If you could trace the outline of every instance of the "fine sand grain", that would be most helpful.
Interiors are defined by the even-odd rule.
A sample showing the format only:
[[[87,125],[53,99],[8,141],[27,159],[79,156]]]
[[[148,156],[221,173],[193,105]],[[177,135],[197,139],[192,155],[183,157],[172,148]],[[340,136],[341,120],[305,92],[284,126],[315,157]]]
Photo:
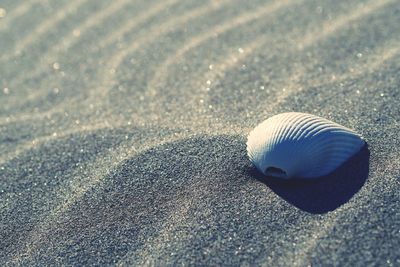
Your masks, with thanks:
[[[400,124],[400,0],[363,1],[271,0],[266,1],[212,0],[207,1],[151,0],[57,0],[0,0],[0,265],[47,266],[113,265],[186,266],[400,266]],[[353,129],[364,137],[368,145],[332,174],[319,180],[286,182],[263,177],[252,167],[246,155],[246,134],[260,122],[273,115],[290,111],[306,112],[327,118]]]

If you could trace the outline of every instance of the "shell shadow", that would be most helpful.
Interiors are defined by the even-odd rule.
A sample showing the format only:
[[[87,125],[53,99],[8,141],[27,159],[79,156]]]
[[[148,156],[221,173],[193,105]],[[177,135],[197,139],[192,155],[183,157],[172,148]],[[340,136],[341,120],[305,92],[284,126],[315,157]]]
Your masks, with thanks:
[[[314,179],[306,179],[284,180],[276,178],[264,176],[253,167],[248,172],[256,179],[264,183],[275,193],[288,202],[300,209],[311,213],[318,214],[326,213],[334,210],[348,201],[358,192],[365,182],[368,176],[369,170],[369,160],[370,154],[367,143],[362,149],[332,173],[328,175]]]

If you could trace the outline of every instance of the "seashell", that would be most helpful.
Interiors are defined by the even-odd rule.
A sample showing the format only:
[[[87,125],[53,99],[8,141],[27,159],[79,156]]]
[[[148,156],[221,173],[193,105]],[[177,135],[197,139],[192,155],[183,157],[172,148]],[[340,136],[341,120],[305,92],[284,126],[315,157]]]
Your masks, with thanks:
[[[360,135],[345,127],[323,118],[309,114],[292,112],[275,115],[260,124],[249,134],[247,144],[247,150],[250,160],[256,167],[260,171],[265,175],[287,179],[295,177],[302,178],[313,178],[323,176],[332,172],[360,150],[364,146],[365,142]]]

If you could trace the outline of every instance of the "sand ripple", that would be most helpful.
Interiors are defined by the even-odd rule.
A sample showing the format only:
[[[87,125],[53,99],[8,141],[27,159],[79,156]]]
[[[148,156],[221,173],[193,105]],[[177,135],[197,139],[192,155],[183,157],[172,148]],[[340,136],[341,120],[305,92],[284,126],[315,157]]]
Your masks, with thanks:
[[[43,0],[7,1],[0,3],[4,17],[0,19],[0,63],[0,265],[75,265],[170,266],[181,265],[350,266],[361,265],[400,266],[399,246],[400,210],[398,135],[400,115],[400,6],[397,0],[367,1],[316,1],[312,0],[260,1],[192,1],[80,0],[52,2]],[[248,131],[266,117],[285,111],[306,112],[329,118],[355,130],[365,137],[369,146],[330,176],[317,182],[284,183],[260,177],[247,159],[244,144]]]

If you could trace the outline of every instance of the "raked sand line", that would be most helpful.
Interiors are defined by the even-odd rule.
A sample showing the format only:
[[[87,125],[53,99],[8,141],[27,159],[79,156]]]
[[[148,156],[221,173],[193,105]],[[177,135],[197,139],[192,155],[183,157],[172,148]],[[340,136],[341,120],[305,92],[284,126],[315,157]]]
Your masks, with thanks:
[[[128,54],[132,53],[142,46],[145,42],[150,42],[157,37],[170,31],[178,25],[217,9],[221,8],[228,1],[219,1],[211,5],[207,5],[185,14],[180,17],[171,19],[160,26],[154,27],[144,36],[135,41],[134,45],[125,50],[123,50],[115,55],[111,58],[106,60],[106,62],[110,62],[106,68],[105,73],[100,76],[104,77],[103,81],[100,83],[104,89],[99,92],[96,88],[88,99],[90,101],[95,96],[103,98],[113,86],[115,82],[110,71],[114,70],[118,67]],[[249,12],[234,19],[233,22],[233,26],[231,26],[232,20],[218,27],[216,31],[210,31],[202,35],[194,41],[190,47],[193,48],[195,44],[199,45],[200,43],[205,41],[213,36],[217,33],[221,34],[222,33],[233,28],[238,25],[244,24],[258,18],[263,15],[273,12],[292,3],[299,2],[299,0],[288,0],[284,2],[277,1],[271,4],[266,4],[259,12]],[[122,35],[127,31],[127,27],[123,27],[118,35],[113,34],[113,38],[108,38],[105,40],[113,40]],[[151,14],[161,9],[165,8],[164,6],[154,7],[154,12],[148,13]],[[129,23],[129,29],[138,24]],[[55,111],[46,112],[46,117]],[[166,4],[170,4],[175,3],[175,0],[172,0]],[[144,17],[146,20],[149,15],[145,15]]]
[[[370,72],[375,71],[380,67],[387,61],[400,54],[400,50],[399,43],[393,47],[393,46],[386,49],[382,49],[382,53],[368,55],[368,57],[373,59],[368,61],[361,65],[356,65],[356,64],[352,67],[355,71],[343,74],[339,74],[323,75],[316,80],[309,84],[308,84],[307,88],[312,87],[318,87],[323,85],[328,81],[339,83],[344,81],[348,79],[355,79]],[[298,80],[296,76],[300,76],[305,74],[304,70],[300,70],[288,79],[289,82],[282,87],[283,88],[279,93],[275,95],[273,103],[269,106],[271,110],[273,110],[284,102],[289,97],[294,93],[300,93],[308,90],[302,86],[298,86],[300,85],[296,82],[292,82]]]
[[[322,30],[318,29],[309,33],[304,37],[293,42],[300,45],[292,48],[294,52],[299,52],[303,51],[317,42],[328,37],[345,26],[350,22],[357,20],[395,1],[392,0],[386,0],[377,4],[376,1],[369,1],[361,10],[357,10],[349,14],[343,15],[334,20],[326,22],[321,26]],[[237,53],[226,57],[227,59],[219,63],[213,64],[214,68],[204,75],[199,75],[199,77],[206,77],[207,80],[214,81],[218,78],[223,79],[227,71],[234,67],[264,45],[268,41],[261,37],[245,46],[244,52],[236,57]],[[273,108],[276,108],[280,104],[291,94],[298,84],[292,82],[298,80],[298,77],[304,74],[304,70],[298,70],[293,76],[288,79],[289,83],[284,86],[285,90],[280,91],[278,95],[275,95]],[[395,56],[399,51],[397,48],[388,52],[387,51],[383,57],[374,64],[377,68],[385,61]],[[198,84],[203,81],[195,81],[194,83]],[[362,70],[360,74],[364,72]]]
[[[348,74],[338,75],[334,74],[335,78],[334,82],[340,82],[350,78],[355,79],[370,72],[376,71],[382,64],[396,56],[400,55],[400,47],[394,43],[387,48],[381,49],[382,53],[377,54],[377,53],[369,55],[367,61],[361,65],[353,67],[357,70]],[[275,96],[276,101],[273,105],[272,110],[281,104],[296,90],[295,92],[302,92],[304,89],[298,85],[296,76],[301,76],[304,72],[299,71],[289,78],[290,82],[281,88],[288,89],[281,92]],[[209,129],[221,130],[226,126],[223,121],[213,121],[211,125],[208,121],[201,120],[192,125],[189,123],[188,127],[197,129],[205,133],[210,133]],[[232,124],[234,125],[229,125],[229,130],[223,133],[230,134],[244,134],[250,131],[250,128],[244,128],[239,125]],[[25,150],[33,147],[32,143],[40,142],[39,137],[38,139],[30,140],[21,145],[19,145],[17,150],[21,152]],[[320,81],[314,82],[310,85],[316,87],[324,84],[324,79],[328,76],[323,76]],[[241,60],[247,55],[243,53],[230,62],[233,63]],[[0,158],[0,164],[6,159],[10,157],[10,155],[4,156]],[[229,68],[230,64],[222,64],[224,67],[218,70],[224,71],[225,68]],[[251,53],[252,49],[246,49],[247,53]],[[222,74],[214,74],[215,77]],[[50,136],[42,138],[45,140]],[[28,121],[29,116],[25,117]],[[17,153],[13,156],[16,156],[20,153]],[[165,125],[169,126],[173,127],[173,125]]]
[[[239,52],[235,52],[227,55],[220,56],[225,60],[212,64],[212,67],[206,74],[202,75],[203,74],[198,75],[202,79],[197,79],[192,82],[191,81],[192,87],[201,88],[205,86],[205,81],[210,82],[207,86],[212,88],[212,84],[218,79],[222,79],[226,71],[236,66],[242,61],[249,55],[264,44],[269,41],[264,38],[258,38],[242,47],[246,47]],[[197,105],[200,98],[204,103],[208,102],[206,100],[208,97],[207,93],[204,89],[203,91],[199,91],[197,97],[194,99],[188,99],[187,101],[192,103],[188,105]],[[162,96],[162,92],[158,92],[157,90],[153,90],[151,86],[148,86],[148,90],[145,92],[148,98],[149,97],[155,98],[157,94]],[[149,112],[156,112],[160,106],[157,103],[150,102],[148,105]],[[242,127],[239,125],[229,125],[233,129],[239,129]],[[161,83],[165,81],[160,79],[157,83]],[[239,130],[239,132],[243,132],[243,130]],[[157,77],[161,79],[161,76]],[[158,86],[154,84],[153,86]],[[194,101],[195,103],[191,102]]]
[[[85,136],[89,135],[94,132],[98,131],[107,130],[114,130],[113,126],[108,125],[99,123],[94,125],[90,125],[90,127],[84,127],[77,129],[68,130],[56,135],[51,135],[39,137],[34,139],[30,142],[26,142],[26,146],[21,145],[17,148],[14,156],[6,157],[2,157],[0,160],[0,165],[5,164],[9,161],[10,162],[18,158],[20,154],[21,154],[29,150],[34,150],[38,148],[47,143],[56,141],[62,139],[67,140],[67,139],[77,135],[81,135]],[[122,124],[119,126],[127,126]],[[7,206],[2,206],[5,207]]]
[[[313,88],[322,86],[328,82],[339,83],[349,79],[355,79],[377,70],[386,62],[399,55],[400,55],[400,43],[394,42],[389,45],[379,49],[383,52],[379,53],[369,54],[366,56],[367,60],[360,65],[356,62],[349,68],[355,70],[344,74],[332,73],[320,76],[315,80],[306,84],[306,87],[298,82],[305,73],[305,70],[301,68],[297,68],[291,76],[287,80],[288,82],[281,86],[282,89],[275,92],[273,96],[274,101],[267,105],[268,109],[264,112],[271,112],[282,104],[293,94],[303,93]]]
[[[196,207],[199,202],[205,200],[202,197],[202,192],[191,190],[191,195],[190,199],[181,197],[173,201],[178,204],[176,210],[172,210],[164,223],[165,226],[158,231],[156,235],[149,238],[145,237],[141,234],[139,238],[143,238],[147,239],[143,247],[138,251],[129,251],[121,260],[117,262],[117,266],[125,266],[135,264],[143,264],[153,266],[155,262],[153,251],[159,252],[160,251],[164,251],[165,246],[175,239],[176,239],[176,230],[188,223],[192,218],[187,216],[187,214],[192,207]],[[178,241],[187,241],[184,236],[180,236]],[[132,262],[129,260],[133,257],[140,262]],[[189,187],[195,188],[197,187],[194,183]],[[212,195],[217,195],[221,192],[213,192]],[[201,181],[201,179],[192,179],[195,181]],[[270,198],[265,201],[271,202]]]
[[[311,265],[311,263],[307,262],[310,251],[318,245],[318,241],[326,235],[330,233],[342,215],[338,212],[330,213],[329,218],[324,218],[324,223],[316,224],[319,226],[314,228],[317,230],[312,233],[312,238],[307,240],[307,243],[300,248],[302,254],[297,253],[293,255],[290,255],[292,259],[291,260],[294,266],[298,266],[298,267]],[[351,209],[352,204],[344,204],[344,208],[348,209],[349,208]]]
[[[286,0],[284,1],[274,1],[273,3],[269,3],[261,7],[257,7],[256,9],[245,13],[233,19],[218,25],[211,29],[207,29],[207,31],[190,39],[187,43],[174,54],[166,59],[159,68],[154,71],[155,75],[148,85],[150,89],[154,88],[168,77],[168,68],[177,62],[188,52],[199,46],[212,38],[243,25],[262,18],[267,15],[271,14],[287,6],[303,2],[300,0]]]
[[[52,58],[56,60],[57,53],[61,51],[65,51],[76,43],[80,40],[78,37],[94,27],[99,26],[104,23],[107,18],[113,15],[128,5],[133,2],[129,0],[115,0],[106,8],[101,9],[93,14],[81,24],[76,26],[74,32],[70,33],[67,37],[62,39],[61,41],[54,45],[50,51],[43,56],[46,58]],[[139,19],[135,19],[131,21],[135,21]]]
[[[98,26],[104,22],[104,20],[111,16],[125,7],[133,1],[127,0],[115,0],[106,8],[101,9],[90,16],[83,22],[75,27],[75,28],[69,35],[64,38],[60,38],[60,41],[54,45],[44,54],[40,57],[44,60],[38,60],[33,68],[33,70],[27,73],[22,74],[16,73],[13,79],[18,80],[23,75],[24,78],[19,82],[13,85],[16,87],[37,76],[48,70],[50,65],[58,61],[58,55],[63,52],[65,52],[72,46],[77,43],[81,40],[80,36],[84,35],[87,31],[94,27]],[[39,63],[40,67],[36,67]]]
[[[168,1],[163,1],[159,4],[158,4],[151,8],[148,12],[144,13],[137,18],[138,19],[130,20],[126,23],[107,36],[103,39],[99,41],[99,45],[100,49],[112,44],[116,41],[118,40],[133,29],[137,27],[137,20],[142,21],[154,16],[166,9],[180,2],[178,1],[180,0],[166,0]]]
[[[353,66],[356,71],[340,75],[332,74],[335,77],[334,82],[340,82],[349,79],[355,79],[369,72],[374,72],[387,61],[400,54],[400,48],[399,43],[394,42],[380,49],[381,53],[370,54],[365,62],[361,65]],[[3,164],[7,161],[17,157],[21,153],[27,150],[32,149],[38,145],[59,138],[81,132],[97,130],[105,128],[125,126],[127,122],[119,123],[114,123],[118,120],[113,119],[87,126],[83,125],[78,128],[67,131],[60,134],[54,134],[27,141],[17,146],[13,154],[2,155],[0,158],[0,164]],[[216,66],[221,66],[217,72],[213,72],[213,77],[207,77],[211,79],[216,77],[222,73],[233,64],[244,59],[247,53],[251,53],[252,47],[256,47],[259,42],[258,40],[246,46],[244,52],[234,57],[231,61],[220,64],[216,64]],[[296,93],[305,91],[295,82],[291,82],[282,87],[288,90],[282,91],[275,96],[271,109],[272,110],[284,102],[293,92],[294,88],[297,88]],[[193,127],[189,127],[201,132],[209,132],[209,127],[221,130],[224,127],[222,123],[214,122],[212,126],[205,122],[199,122]],[[221,131],[226,134],[244,134],[250,130],[234,124],[233,129],[231,125],[228,131]],[[312,86],[317,87],[323,84],[327,77],[328,76],[324,76],[317,81],[312,83]],[[300,75],[301,76],[303,72],[299,69],[288,81],[295,81],[299,79],[295,78]],[[171,127],[174,125],[166,125]],[[107,122],[112,120],[112,123]]]
[[[112,124],[107,121],[97,123],[88,125],[82,125],[78,127],[67,130],[59,133],[55,132],[49,135],[36,137],[36,138],[26,141],[20,144],[16,145],[12,153],[0,155],[0,165],[18,158],[20,154],[25,152],[28,150],[34,149],[39,146],[48,142],[72,135],[80,133],[90,132],[103,129],[112,129],[116,127],[127,126],[127,123],[116,123],[111,117]]]
[[[341,16],[333,21],[329,21],[323,24],[322,29],[326,29],[328,32],[323,32],[319,29],[308,34],[303,38],[296,42],[302,44],[302,45],[296,49],[303,50],[306,48],[304,44],[310,47],[313,43],[325,38],[350,22],[358,19],[369,14],[378,9],[394,1],[392,0],[387,0],[377,3],[374,1],[369,1],[361,10],[357,10],[347,15]],[[219,70],[213,70],[211,76],[219,76],[223,77],[225,72],[236,65],[240,61],[245,59],[250,53],[247,53],[238,59],[232,61],[232,57],[228,57],[227,62],[217,63],[216,66],[224,66]],[[112,66],[119,65],[120,63],[126,55],[134,51],[140,47],[140,43],[136,43],[128,49],[122,51],[114,56],[110,60]],[[18,116],[18,118],[4,119],[0,119],[0,125],[31,118],[31,113],[24,116]],[[37,115],[33,117],[35,118],[48,117],[60,110],[62,110],[60,106],[60,109],[53,109]],[[254,41],[251,48],[247,51],[255,51],[264,44],[261,37],[260,40]],[[279,103],[283,101],[290,93],[288,89],[285,94],[280,97],[281,99]],[[107,78],[112,75],[110,71],[106,71]],[[164,24],[167,28],[171,26],[171,22]],[[115,83],[114,79],[110,84],[111,88]],[[198,13],[199,9],[195,9],[194,13]],[[108,88],[107,92],[103,93],[102,97],[107,93],[110,88]],[[96,94],[97,90],[95,90],[92,94]],[[309,42],[312,38],[313,42]],[[191,14],[186,16],[193,16]],[[311,38],[312,36],[316,37]]]
[[[366,74],[377,70],[386,62],[399,55],[400,55],[400,47],[396,41],[380,49],[382,53],[369,54],[367,60],[361,65],[355,65],[352,67],[355,71],[344,74],[331,74],[329,78],[326,74],[316,81],[315,81],[308,86],[318,87],[326,83],[326,78],[333,82],[341,82],[350,79],[355,79]],[[227,69],[229,69],[238,64],[238,62],[243,61],[247,55],[252,53],[254,49],[258,48],[259,40],[257,40],[247,45],[243,53],[228,56],[229,60],[215,64],[214,71],[206,74],[206,78],[213,81],[217,78],[222,78]],[[288,78],[288,83],[282,86],[282,90],[279,91],[279,94],[275,94],[273,106],[271,108],[272,110],[281,104],[293,93],[299,93],[304,91],[303,87],[299,86],[298,82],[299,78],[304,74],[304,70],[298,68],[293,75]],[[46,117],[50,118],[51,114],[47,116],[42,114],[38,116],[28,114],[23,117],[19,117],[20,120],[28,120]],[[12,119],[3,118],[0,122],[0,126],[18,121],[16,119]],[[230,125],[235,128],[231,130],[237,133],[242,131],[240,125]],[[203,122],[198,122],[195,126],[202,128]],[[1,162],[4,157],[0,157],[0,164]],[[210,127],[210,125],[203,125],[205,127]]]
[[[81,35],[92,27],[99,26],[99,24],[104,23],[105,19],[111,16],[132,2],[128,0],[121,0],[115,1],[106,9],[103,9],[91,16],[84,22],[76,27],[78,31],[73,32],[65,39],[63,39],[51,49],[48,53],[43,56],[47,61],[40,67],[25,75],[26,78],[13,86],[17,86],[24,83],[28,80],[33,78],[45,72],[51,63],[58,61],[58,55],[60,51],[64,52],[76,43],[80,41],[80,38],[76,36],[77,34]],[[179,0],[171,0],[167,1],[163,1],[153,6],[148,10],[131,19],[127,22],[118,30],[105,37],[105,40],[109,40],[110,44],[116,41],[123,36],[126,32],[134,29],[163,10],[179,2]],[[100,40],[98,45],[102,50],[104,42],[103,40]],[[121,31],[122,28],[126,31]]]
[[[24,15],[32,8],[32,6],[40,2],[42,0],[27,0],[29,1],[24,1],[13,10],[8,13],[7,14],[1,21],[0,19],[0,32],[7,30],[14,21],[15,20]]]
[[[352,21],[359,19],[377,10],[394,1],[392,0],[387,0],[382,2],[370,1],[361,8],[349,14],[341,16],[331,21],[326,22],[318,30],[310,32],[306,36],[299,39],[294,42],[299,46],[293,47],[294,51],[298,50],[301,51],[321,40],[326,38]],[[236,66],[250,55],[265,45],[270,40],[261,37],[242,47],[244,47],[240,54],[236,53],[226,56],[224,60],[218,63],[213,64],[213,68],[204,75],[199,75],[199,77],[206,77],[206,79],[202,78],[202,82],[197,80],[192,83],[197,85],[204,84],[204,80],[208,80],[214,82],[217,78],[222,79],[227,71]],[[185,53],[196,47],[196,43],[201,44],[201,38],[198,38],[199,41],[192,42],[194,45],[187,45],[166,61],[159,70],[155,71],[155,76],[149,83],[149,89],[148,93],[157,92],[151,89],[163,83],[168,76],[168,66],[176,62],[183,57]],[[281,103],[293,92],[293,86],[298,84],[292,82],[304,74],[304,70],[300,70],[287,80],[290,82],[282,88],[285,88],[280,94],[275,97],[279,98],[274,102],[274,107],[278,106]],[[211,37],[204,34],[204,38]]]
[[[44,236],[49,235],[53,225],[57,218],[68,210],[70,206],[77,202],[87,191],[95,186],[101,186],[104,177],[111,174],[114,169],[118,168],[122,163],[130,158],[154,147],[160,146],[164,144],[180,140],[185,137],[184,135],[178,134],[161,140],[157,139],[140,148],[135,148],[135,142],[125,143],[116,148],[112,151],[99,156],[93,162],[86,164],[86,168],[92,170],[91,174],[88,178],[81,179],[81,175],[77,172],[73,183],[69,183],[68,193],[64,193],[66,188],[62,188],[59,195],[62,196],[56,205],[49,214],[42,218],[41,223],[36,225],[30,232],[22,246],[24,247],[13,256],[11,261],[14,263],[21,263],[27,258],[31,257],[33,252],[37,250],[45,240]]]
[[[56,25],[65,19],[71,14],[76,11],[79,7],[86,3],[89,0],[73,0],[64,6],[59,8],[59,10],[52,16],[48,19],[45,20],[34,29],[25,37],[17,43],[14,49],[15,53],[18,54],[26,50],[26,48],[35,42],[40,39],[40,37],[51,29]],[[15,56],[13,53],[9,53],[0,60],[5,61],[10,59]]]
[[[147,43],[153,41],[158,37],[171,31],[176,27],[198,17],[206,14],[209,12],[217,10],[223,7],[224,4],[230,2],[227,0],[220,0],[212,4],[206,4],[201,7],[173,18],[160,25],[156,25],[154,26],[142,36],[135,40],[135,43],[131,46],[113,55],[106,60],[107,64],[102,75],[98,75],[104,78],[96,85],[92,85],[96,89],[91,90],[89,97],[83,101],[85,103],[77,103],[74,105],[83,105],[90,104],[91,101],[96,103],[104,98],[117,82],[115,76],[115,70],[121,63],[125,57],[140,48]],[[53,114],[63,111],[64,107],[71,106],[71,103],[64,103],[45,112],[34,115],[34,119],[39,119],[45,117],[49,117]],[[9,123],[33,118],[31,114],[27,114],[13,118],[4,119],[0,118],[0,126]],[[135,24],[129,23],[132,28],[136,27],[141,23],[151,17],[150,15],[143,15],[139,22],[137,18]],[[170,2],[163,2],[163,4],[154,8],[155,10],[164,9],[166,4],[171,4],[175,2],[175,0],[171,0]],[[154,15],[152,10],[150,14]]]
[[[18,116],[11,115],[13,116],[0,117],[0,126],[3,126],[12,123],[14,123],[29,120],[35,120],[39,119],[50,118],[52,114],[57,113],[53,111],[54,112],[47,112],[49,111],[38,113],[32,113],[18,114]],[[61,112],[62,110],[60,109],[59,111]]]
[[[140,117],[135,117],[130,121],[122,120],[118,117],[114,116],[115,117],[107,117],[107,120],[102,119],[98,122],[95,122],[89,125],[78,125],[66,131],[56,131],[47,135],[37,137],[16,145],[13,152],[1,155],[0,156],[0,165],[15,159],[28,150],[33,149],[47,142],[59,139],[70,135],[104,129],[115,129],[121,127],[128,127],[132,125],[132,120],[134,120],[136,125],[160,125],[167,128],[175,128],[177,124],[171,123],[166,123],[166,121],[157,121],[149,124],[147,120]],[[196,123],[192,125],[185,125],[185,129],[190,133],[195,133],[207,135],[215,133],[231,135],[246,135],[251,129],[249,128],[232,125],[227,126],[226,124],[220,121],[196,120]]]
[[[75,103],[73,104],[69,103],[65,103],[52,108],[45,112],[43,112],[33,115],[31,113],[19,115],[17,118],[13,117],[4,118],[0,118],[0,126],[6,124],[14,122],[26,120],[31,119],[38,119],[48,117],[58,112],[63,111],[63,108],[69,106],[74,105],[79,105],[79,103]],[[158,13],[158,12],[179,1],[177,0],[171,0],[166,2],[162,2],[149,10],[141,14],[141,16],[129,22],[130,30],[131,30],[139,26],[147,20]],[[200,12],[199,15],[203,15],[210,10],[216,7],[220,7],[220,3],[229,2],[226,0],[219,0],[218,4],[214,4],[207,7],[202,8],[203,12]],[[153,36],[148,36],[147,35],[146,41],[151,41],[159,35]],[[198,13],[196,9],[194,12],[185,13],[185,17],[192,15],[196,15],[193,13]],[[105,75],[107,75],[107,79],[111,75],[108,67],[106,72],[105,70]],[[94,89],[95,92],[92,92],[92,95],[96,95],[99,89]],[[39,97],[43,94],[38,94],[34,97]],[[174,26],[174,24],[170,22],[169,26]],[[175,22],[176,18],[169,20]],[[116,40],[117,39],[122,36],[115,36]],[[104,77],[102,84],[106,79]],[[179,18],[178,21],[182,21]],[[156,26],[152,28],[157,28]],[[105,60],[109,61],[110,59]]]
[[[142,42],[146,43],[149,42],[148,38],[155,39],[153,38],[171,31],[175,26],[175,24],[183,24],[189,20],[207,13],[213,10],[219,9],[226,1],[220,1],[216,4],[197,9],[189,13],[184,14],[178,18],[169,21],[165,23],[160,27],[155,27],[154,29],[150,29],[146,35],[142,38],[139,38],[135,44],[115,55],[107,62],[110,62],[105,74],[101,76],[106,77],[102,83],[105,88],[99,92],[97,90],[94,95],[87,99],[93,101],[93,97],[98,97],[101,101],[108,93],[118,82],[115,77],[115,71],[125,58],[130,54],[143,46]],[[287,0],[282,2],[277,1],[271,4],[267,4],[257,11],[248,12],[237,17],[211,29],[204,34],[200,35],[200,37],[194,37],[190,43],[190,49],[191,49],[213,37],[216,34],[221,34],[236,27],[260,18],[262,16],[276,11],[292,3],[301,2],[300,0]],[[109,84],[105,84],[107,80]]]
[[[389,3],[395,1],[391,0],[386,0],[383,5],[381,1],[378,5],[376,1],[371,1],[361,10],[357,10],[349,14],[343,15],[332,21],[325,22],[322,26],[322,31],[320,28],[307,34],[307,35],[293,42],[301,45],[298,47],[293,47],[293,51],[302,51],[311,46],[316,42],[326,38],[336,31],[348,24],[350,22],[361,18],[362,17],[367,15]],[[206,75],[207,79],[212,81],[217,77],[223,77],[225,72],[235,66],[262,46],[268,41],[261,37],[245,46],[242,54],[227,56],[228,59],[219,63],[213,64],[217,68],[210,69]],[[386,56],[390,59],[390,54]],[[203,77],[203,74],[198,76]]]
[[[136,258],[141,260],[141,264],[147,263],[154,264],[154,260],[149,258],[149,256],[153,256],[152,253],[153,250],[160,251],[166,246],[173,237],[177,229],[190,219],[187,215],[191,208],[196,206],[196,203],[203,200],[202,199],[199,191],[193,190],[191,193],[190,199],[178,196],[178,198],[173,200],[174,205],[175,209],[169,211],[169,215],[163,223],[166,226],[159,230],[156,235],[149,238],[146,242],[144,246],[140,251],[130,252],[126,253],[122,259],[117,262],[116,266],[122,266],[133,265],[128,261],[133,255]],[[195,184],[191,186],[196,187]]]
[[[212,4],[206,4],[189,12],[180,15],[165,22],[161,25],[156,25],[152,27],[142,36],[136,39],[134,43],[130,46],[117,53],[105,61],[108,63],[103,76],[104,78],[102,82],[101,82],[103,90],[97,91],[92,92],[91,96],[88,100],[93,100],[92,98],[97,96],[101,99],[105,97],[112,88],[117,82],[115,75],[116,70],[127,56],[133,53],[144,45],[153,41],[158,37],[174,30],[178,26],[208,13],[222,8],[224,4],[229,2],[226,0],[221,0]]]
[[[299,40],[298,47],[301,49],[308,47],[325,38],[340,29],[347,25],[351,22],[359,19],[370,14],[391,3],[395,3],[395,0],[383,0],[381,1],[369,1],[360,7],[354,9],[356,10],[346,15],[343,15],[338,18],[328,22],[324,23],[322,27],[322,31],[317,34],[313,33],[307,34],[303,39]]]
[[[387,48],[383,48],[381,53],[370,54],[367,61],[361,65],[353,66],[355,71],[345,74],[340,75],[338,74],[331,74],[331,76],[326,75],[322,76],[316,81],[311,82],[307,87],[315,87],[322,86],[327,80],[338,83],[350,79],[355,79],[377,70],[386,62],[395,57],[400,55],[400,48],[399,43],[393,43]],[[294,93],[300,93],[306,91],[304,87],[298,83],[300,79],[305,73],[304,69],[299,69],[295,70],[293,75],[288,78],[288,82],[282,86],[282,90],[275,92],[273,96],[273,102],[267,105],[268,109],[264,111],[269,113],[274,111],[280,105],[286,101],[286,99]],[[239,61],[245,60],[246,54],[242,53],[233,60],[222,63],[217,63],[216,66],[220,65],[222,67],[215,69],[217,70],[207,77],[213,80],[218,77],[223,77],[225,71],[229,69]],[[253,45],[249,45],[250,48],[253,47],[253,49],[246,49],[250,54],[258,42],[257,40]],[[233,125],[234,129],[240,125]],[[335,77],[332,81],[331,77]]]

